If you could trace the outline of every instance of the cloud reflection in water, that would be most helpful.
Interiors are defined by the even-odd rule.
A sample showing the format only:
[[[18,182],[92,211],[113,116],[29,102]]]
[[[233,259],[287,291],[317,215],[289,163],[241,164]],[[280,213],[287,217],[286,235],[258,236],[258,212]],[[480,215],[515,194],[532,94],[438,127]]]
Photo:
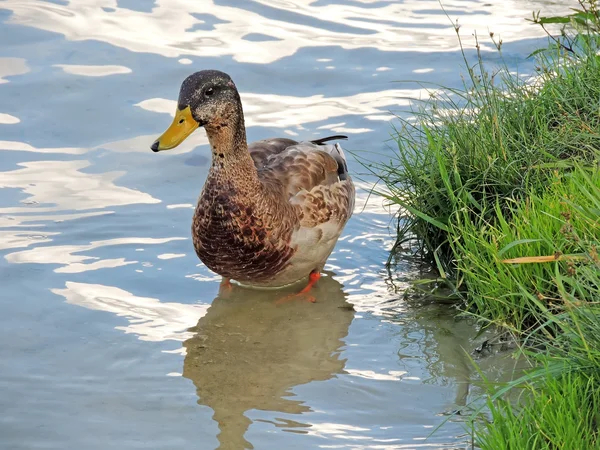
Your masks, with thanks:
[[[10,77],[18,75],[22,75],[27,73],[31,70],[26,63],[26,60],[22,58],[18,58],[0,57],[0,84],[7,83],[10,81],[3,77]]]
[[[146,193],[114,184],[115,180],[125,172],[108,172],[100,174],[85,173],[80,170],[90,167],[90,162],[83,160],[71,161],[35,161],[20,163],[23,168],[11,171],[3,172],[0,181],[0,187],[18,189],[29,195],[26,200],[40,204],[54,205],[57,209],[72,210],[103,209],[109,207],[139,203],[161,203],[159,200]]]
[[[74,282],[67,282],[64,289],[52,289],[52,292],[65,298],[68,303],[85,307],[90,309],[110,312],[120,317],[125,317],[129,320],[130,324],[126,326],[117,326],[116,328],[127,333],[135,333],[142,341],[162,341],[166,340],[183,341],[192,337],[195,333],[188,331],[206,312],[209,306],[204,304],[187,304],[163,302],[155,298],[139,297],[117,287],[94,284]]]
[[[65,72],[70,74],[83,76],[98,77],[122,74],[128,74],[133,71],[129,68],[124,66],[114,65],[77,65],[57,64],[53,66],[60,68]]]

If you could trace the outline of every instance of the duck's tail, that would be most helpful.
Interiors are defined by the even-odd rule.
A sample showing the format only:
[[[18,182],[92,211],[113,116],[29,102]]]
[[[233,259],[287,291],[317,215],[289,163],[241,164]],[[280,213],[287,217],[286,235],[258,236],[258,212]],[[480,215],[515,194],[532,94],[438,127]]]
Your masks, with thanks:
[[[338,140],[342,139],[344,140],[348,139],[348,136],[342,135],[335,135],[331,136],[325,137],[315,140],[313,140],[310,142],[316,145],[322,145],[326,142],[333,140]]]

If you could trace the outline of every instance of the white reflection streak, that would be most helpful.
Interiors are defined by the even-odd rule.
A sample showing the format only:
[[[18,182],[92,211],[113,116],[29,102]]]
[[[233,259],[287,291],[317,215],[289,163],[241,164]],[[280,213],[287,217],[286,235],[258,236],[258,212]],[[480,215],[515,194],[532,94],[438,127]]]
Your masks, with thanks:
[[[2,173],[0,180],[0,187],[9,188],[17,188],[30,195],[26,201],[42,204],[52,204],[61,209],[70,210],[102,209],[111,206],[117,206],[143,203],[150,204],[161,202],[150,195],[139,191],[115,185],[113,181],[125,172],[110,172],[99,174],[84,173],[80,171],[90,165],[89,161],[81,160],[74,161],[35,161],[18,164],[24,168]]]
[[[377,373],[371,370],[345,369],[346,372],[352,376],[368,379],[376,380],[393,381],[400,381],[407,372],[405,371],[390,371],[386,374],[381,373]]]
[[[47,232],[43,233],[37,233],[33,231],[0,231],[0,250],[27,247],[31,245],[52,241],[48,236],[59,234],[55,232],[49,233]]]
[[[443,444],[444,443],[435,442],[419,444],[412,442],[409,444],[367,444],[367,445],[347,443],[343,445],[321,445],[320,448],[328,449],[359,450],[404,450],[427,449],[442,450],[458,448],[453,443]],[[380,442],[399,441],[403,439],[371,439],[372,442]],[[335,436],[339,438],[343,436]]]
[[[10,58],[0,57],[0,84],[7,83],[10,81],[2,77],[21,75],[29,72],[30,70],[26,63],[26,60],[22,58]]]
[[[6,113],[0,113],[0,124],[15,124],[20,123],[20,119],[19,118]]]
[[[76,75],[94,77],[99,77],[120,74],[127,74],[133,71],[129,68],[124,66],[114,65],[77,65],[57,64],[52,67],[61,68],[64,72]]]
[[[176,254],[174,253],[164,253],[166,254],[161,254],[157,256],[157,258],[162,260],[166,260],[184,257],[187,255],[183,253]]]
[[[310,427],[306,429],[306,433],[309,435],[325,438],[333,437],[339,439],[362,440],[369,439],[367,440],[372,440],[372,436],[353,434],[358,432],[371,431],[367,428],[335,423],[312,423]],[[328,446],[321,446],[325,448],[331,448]]]
[[[87,149],[83,148],[60,147],[52,148],[37,148],[30,145],[26,143],[15,141],[0,141],[0,151],[20,151],[40,153],[51,153],[74,154],[82,154],[88,151]]]
[[[29,250],[14,252],[4,256],[8,262],[15,263],[60,264],[63,266],[54,271],[58,273],[77,273],[104,268],[112,268],[136,263],[138,261],[127,261],[123,258],[100,260],[96,257],[74,254],[77,253],[96,249],[100,247],[119,245],[146,244],[161,244],[178,240],[186,240],[182,237],[176,237],[172,238],[121,238],[109,240],[91,242],[89,245],[73,245],[36,247]],[[89,264],[82,264],[88,260],[94,260],[94,262]]]
[[[89,309],[109,312],[126,318],[130,321],[130,325],[116,327],[116,329],[129,333],[137,334],[140,340],[149,341],[161,341],[168,340],[183,341],[192,337],[196,333],[187,331],[191,327],[195,326],[200,318],[205,315],[209,305],[192,305],[176,303],[161,302],[156,298],[139,297],[119,288],[97,284],[66,282],[66,289],[52,289],[53,293],[63,296],[68,303],[78,305]]]
[[[25,226],[29,228],[34,227],[43,227],[45,222],[51,220],[55,222],[62,222],[70,220],[100,216],[109,214],[113,214],[113,211],[106,210],[83,213],[67,214],[37,215],[31,215],[11,216],[4,214],[4,210],[5,209],[0,209],[0,213],[3,213],[0,217],[0,227],[8,227],[13,228]],[[30,211],[35,212],[39,211],[36,207]],[[10,210],[12,208],[6,208]],[[45,209],[49,211],[51,209]]]
[[[277,1],[257,0],[270,8],[279,5],[279,9],[286,11],[293,10],[296,15],[320,19],[321,26],[302,25],[302,18],[290,21],[267,18],[246,9],[216,4],[212,1],[182,0],[162,0],[148,13],[118,7],[113,0],[76,0],[66,6],[41,4],[31,0],[5,0],[2,7],[14,12],[9,21],[63,34],[70,40],[98,40],[136,52],[148,52],[170,57],[178,57],[185,54],[206,57],[232,55],[236,61],[267,64],[297,52],[300,48],[337,45],[347,49],[375,47],[382,51],[441,51],[458,49],[458,44],[449,20],[440,10],[438,0],[408,0],[401,2],[390,2],[375,9],[358,5],[331,4],[315,6],[313,0]],[[460,22],[464,29],[501,32],[504,42],[542,36],[543,31],[537,27],[525,26],[523,18],[531,15],[528,7],[516,0],[493,4],[473,1],[467,7],[464,1],[448,0],[443,4],[448,11],[469,9],[469,14],[460,15]],[[189,31],[194,25],[205,22],[192,17],[191,13],[213,14],[221,21],[212,30],[200,29]],[[277,40],[257,42],[248,41],[243,37],[258,30],[265,32]],[[566,11],[566,7],[547,5],[546,13]],[[353,28],[332,30],[328,24]],[[115,8],[106,12],[102,7]]]

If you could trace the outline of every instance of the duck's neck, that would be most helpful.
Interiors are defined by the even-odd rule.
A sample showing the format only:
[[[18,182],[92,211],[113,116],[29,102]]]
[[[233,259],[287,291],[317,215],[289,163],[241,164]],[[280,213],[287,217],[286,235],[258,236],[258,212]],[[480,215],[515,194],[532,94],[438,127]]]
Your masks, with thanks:
[[[235,182],[236,180],[243,181],[258,180],[257,171],[253,161],[248,150],[243,114],[240,107],[236,112],[228,117],[213,121],[205,126],[211,148],[212,156],[212,162],[209,176],[226,179]]]

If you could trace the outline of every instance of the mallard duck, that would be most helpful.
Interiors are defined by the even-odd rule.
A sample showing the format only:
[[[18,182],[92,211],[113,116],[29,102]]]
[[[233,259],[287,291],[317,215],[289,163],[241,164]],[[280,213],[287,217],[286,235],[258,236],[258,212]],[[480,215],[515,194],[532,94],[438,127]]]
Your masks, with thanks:
[[[212,163],[193,218],[192,233],[194,248],[200,260],[211,270],[222,276],[225,282],[233,280],[242,285],[257,287],[281,287],[307,278],[308,284],[300,293],[306,293],[318,280],[324,265],[353,211],[355,192],[341,145],[325,143],[346,136],[332,136],[308,142],[299,142],[285,138],[273,138],[247,144],[242,104],[236,86],[228,74],[214,70],[203,70],[188,76],[182,83],[174,120],[168,129],[150,147],[155,152],[174,148],[199,127],[205,127],[212,153]]]

